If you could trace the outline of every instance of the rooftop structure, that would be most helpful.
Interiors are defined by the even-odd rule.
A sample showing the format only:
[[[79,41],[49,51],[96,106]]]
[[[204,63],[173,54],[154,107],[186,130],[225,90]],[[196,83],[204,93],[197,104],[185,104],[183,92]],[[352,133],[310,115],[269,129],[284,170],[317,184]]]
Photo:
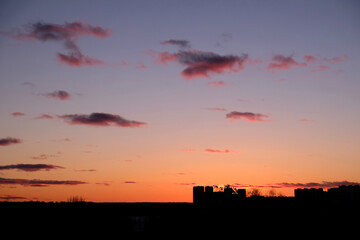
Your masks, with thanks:
[[[193,188],[193,202],[195,205],[210,206],[215,206],[224,204],[228,203],[232,203],[239,200],[247,198],[246,197],[246,189],[241,189],[233,190],[232,188],[228,187],[225,188],[224,191],[214,192],[212,186],[196,186],[194,187]]]

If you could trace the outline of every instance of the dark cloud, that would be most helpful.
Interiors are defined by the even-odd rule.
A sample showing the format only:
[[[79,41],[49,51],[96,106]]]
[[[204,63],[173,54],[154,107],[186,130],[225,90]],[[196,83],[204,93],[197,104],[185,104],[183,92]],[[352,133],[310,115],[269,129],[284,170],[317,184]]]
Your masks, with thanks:
[[[3,195],[5,196],[0,196],[0,200],[8,201],[11,200],[25,200],[28,198],[16,196],[7,195]]]
[[[215,53],[210,52],[194,51],[180,51],[177,55],[177,60],[186,67],[182,72],[182,76],[188,79],[196,77],[209,77],[209,73],[215,73],[219,74],[227,70],[230,72],[235,72],[243,70],[244,68],[243,64],[248,57],[248,55],[244,54],[242,56],[230,55],[219,55]]]
[[[62,100],[68,100],[72,97],[71,96],[67,91],[62,90],[58,90],[50,93],[42,94],[39,95],[44,96],[50,98]]]
[[[182,76],[187,79],[190,79],[198,77],[209,77],[209,74],[212,73],[219,74],[225,71],[232,72],[237,72],[243,70],[245,61],[248,60],[248,55],[244,54],[240,56],[236,55],[221,55],[211,52],[206,52],[192,49],[193,50],[183,50],[176,52],[178,53],[161,52],[157,54],[157,61],[163,64],[166,64],[171,61],[175,61],[187,67],[182,71]],[[191,46],[189,42],[184,40],[169,40],[161,43],[164,44],[170,44],[179,46],[183,48]],[[151,55],[155,55],[152,52]]]
[[[52,185],[75,185],[86,184],[87,182],[80,181],[64,180],[47,180],[31,179],[33,180],[27,179],[16,179],[0,178],[0,185],[19,185],[37,187],[44,187]]]
[[[267,118],[270,116],[258,113],[246,112],[240,112],[234,111],[227,114],[226,113],[226,118],[231,119],[240,119],[238,120],[244,119],[251,122],[261,122],[268,121],[263,118]]]
[[[182,48],[190,48],[190,44],[189,41],[183,40],[175,40],[172,39],[165,41],[160,44],[166,45],[171,44],[169,45],[174,45],[178,46]]]
[[[63,169],[63,167],[54,165],[46,164],[16,164],[12,165],[8,165],[0,166],[0,170],[8,170],[15,169],[30,172],[38,171],[43,170],[50,171],[48,170],[59,169]]]
[[[69,51],[69,54],[64,54],[58,53],[58,57],[59,61],[66,64],[70,66],[74,66],[79,67],[87,65],[98,65],[104,63],[100,60],[88,57],[82,54],[76,42],[80,36],[86,35],[89,36],[93,36],[103,38],[110,36],[111,31],[98,26],[93,26],[85,22],[76,22],[61,24],[63,25],[38,22],[28,26],[25,33],[20,33],[12,34],[14,38],[21,40],[37,40],[45,42],[46,41],[55,41],[62,42],[65,49]]]
[[[129,184],[136,184],[138,182],[132,181],[125,181],[122,183]]]
[[[287,183],[289,182],[278,183],[278,185],[282,187],[301,188],[329,188],[338,187],[344,185],[360,185],[360,182],[341,181],[323,181],[321,182],[317,182],[299,183]]]
[[[105,113],[92,113],[88,115],[84,114],[70,114],[59,116],[59,117],[64,119],[64,120],[70,124],[75,125],[85,125],[104,126],[108,126],[129,127],[140,127],[148,124],[145,124],[147,123],[130,120],[125,119],[118,115],[116,115]]]
[[[0,139],[0,146],[6,146],[14,144],[17,144],[22,142],[22,140],[20,139],[9,137],[5,138]]]

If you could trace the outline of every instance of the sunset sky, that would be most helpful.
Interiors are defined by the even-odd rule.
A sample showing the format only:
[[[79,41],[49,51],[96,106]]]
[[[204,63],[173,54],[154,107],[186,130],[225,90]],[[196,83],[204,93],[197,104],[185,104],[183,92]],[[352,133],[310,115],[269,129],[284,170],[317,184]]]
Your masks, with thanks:
[[[259,188],[264,195],[273,189],[277,193],[292,196],[296,187],[334,187],[344,184],[360,183],[360,1],[341,1],[323,0],[315,1],[186,1],[109,1],[19,1],[5,0],[0,2],[0,200],[30,201],[64,201],[72,196],[80,196],[93,202],[192,202],[192,186],[200,185],[229,186],[240,188]]]

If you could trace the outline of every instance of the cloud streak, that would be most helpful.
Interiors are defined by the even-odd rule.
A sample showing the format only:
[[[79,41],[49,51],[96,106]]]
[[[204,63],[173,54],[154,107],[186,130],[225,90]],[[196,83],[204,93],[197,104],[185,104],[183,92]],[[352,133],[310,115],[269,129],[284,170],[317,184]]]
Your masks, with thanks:
[[[227,149],[221,150],[217,149],[213,149],[207,148],[209,149],[205,149],[204,152],[207,153],[223,153],[227,154],[228,153],[238,153],[241,151],[235,151]]]
[[[45,187],[53,185],[66,185],[70,186],[83,184],[87,184],[87,182],[80,181],[66,180],[47,180],[31,179],[33,180],[27,179],[14,179],[4,178],[0,178],[0,185],[18,185],[36,187]]]
[[[344,185],[360,185],[360,182],[341,181],[324,181],[320,182],[316,182],[298,183],[291,183],[285,182],[276,184],[279,185],[280,187],[299,188],[329,188],[338,187]]]
[[[67,91],[62,90],[58,90],[50,93],[42,94],[39,95],[54,99],[63,100],[68,100],[72,97],[71,96]]]
[[[267,115],[262,114],[258,113],[246,112],[240,112],[234,111],[227,114],[226,113],[226,118],[230,119],[239,120],[245,119],[246,121],[253,122],[262,122],[269,121],[264,118],[269,118],[269,116]]]
[[[59,117],[63,119],[68,123],[72,125],[82,125],[103,126],[107,126],[128,127],[134,128],[137,127],[141,127],[147,125],[147,123],[135,121],[133,120],[128,120],[118,115],[111,114],[107,113],[92,113],[88,115],[86,114],[70,114],[59,116]]]
[[[33,172],[43,170],[50,171],[48,170],[59,169],[63,169],[64,167],[54,165],[46,164],[15,164],[13,165],[8,165],[0,166],[0,171],[3,170],[10,170],[15,169],[28,172]]]
[[[286,70],[295,67],[305,67],[308,65],[305,63],[300,63],[294,60],[293,57],[294,56],[290,56],[286,57],[280,54],[278,54],[273,57],[271,62],[268,66],[267,69],[270,71],[282,70]]]
[[[165,45],[173,45],[178,46],[182,48],[190,48],[190,44],[189,41],[183,40],[177,40],[169,39],[171,40],[164,41],[160,44]]]
[[[20,139],[9,137],[5,138],[0,139],[0,146],[8,146],[13,144],[17,144],[22,142],[22,140]]]
[[[15,39],[22,40],[38,40],[43,42],[50,41],[55,41],[62,42],[65,49],[69,52],[68,54],[58,53],[57,55],[59,61],[70,66],[80,67],[83,66],[87,66],[100,65],[105,63],[100,60],[86,56],[81,53],[80,49],[77,44],[77,41],[80,36],[92,36],[100,38],[105,38],[111,35],[111,30],[103,28],[98,26],[94,26],[87,23],[78,21],[79,22],[74,22],[62,24],[63,25],[39,22],[32,24],[28,26],[25,33],[20,32],[15,34],[12,34]]]
[[[18,117],[26,115],[22,112],[14,112],[10,114],[13,115],[11,116]]]

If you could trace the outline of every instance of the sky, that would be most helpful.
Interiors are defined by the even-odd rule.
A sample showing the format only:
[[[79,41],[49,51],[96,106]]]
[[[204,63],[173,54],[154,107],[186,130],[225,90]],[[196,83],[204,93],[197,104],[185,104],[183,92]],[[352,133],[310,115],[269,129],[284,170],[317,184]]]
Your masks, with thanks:
[[[351,0],[285,1],[199,1],[109,1],[20,1],[3,0],[0,4],[0,201],[64,201],[73,196],[80,196],[88,201],[101,202],[192,202],[192,186],[209,185],[220,191],[226,184],[236,188],[258,188],[265,195],[271,192],[280,195],[293,196],[295,187],[318,187],[327,188],[360,183],[360,78],[360,2]]]

